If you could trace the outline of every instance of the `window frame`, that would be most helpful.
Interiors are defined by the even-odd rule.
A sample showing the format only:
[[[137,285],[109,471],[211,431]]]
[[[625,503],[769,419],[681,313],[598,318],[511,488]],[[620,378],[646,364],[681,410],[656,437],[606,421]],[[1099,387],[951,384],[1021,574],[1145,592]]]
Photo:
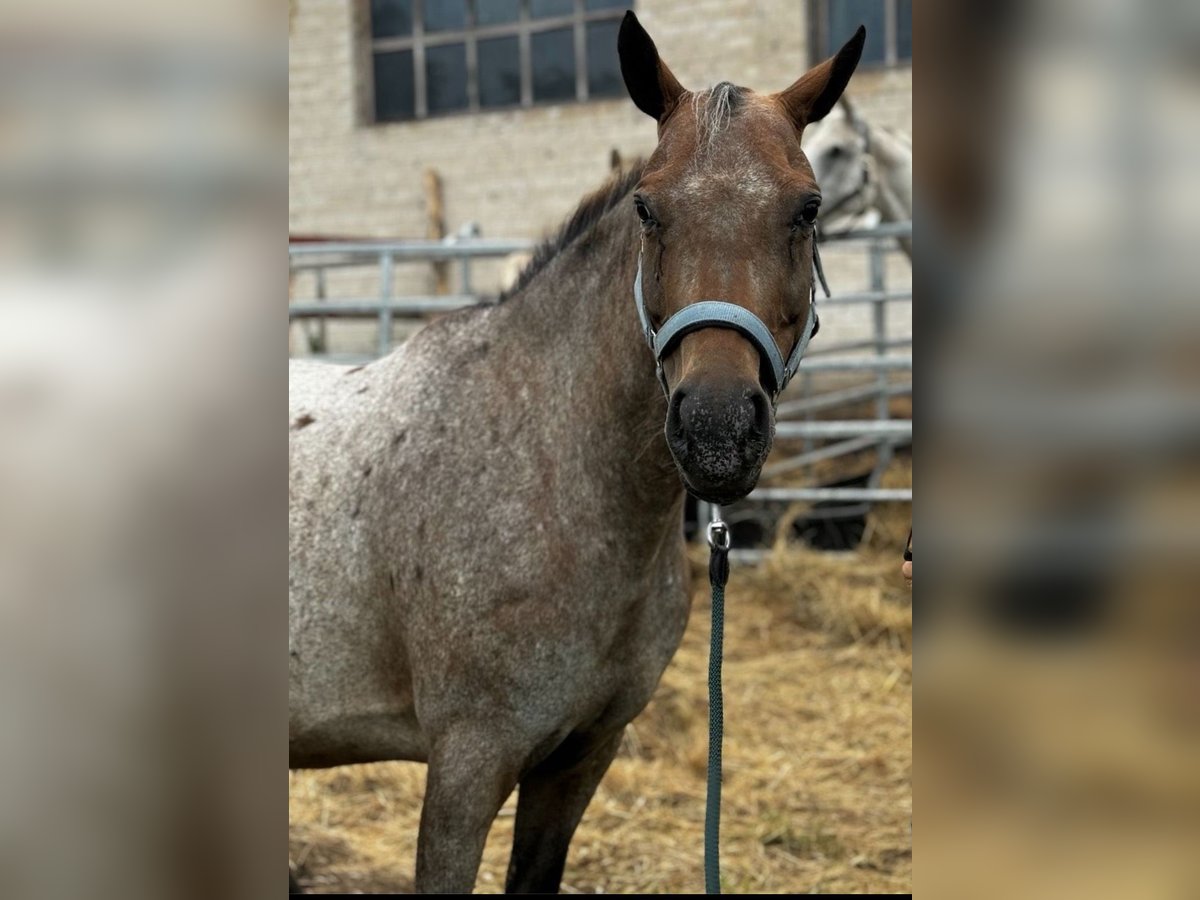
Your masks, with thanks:
[[[808,0],[810,65],[815,65],[833,55],[840,47],[833,46],[829,31],[830,5],[838,0]],[[898,0],[882,0],[884,7],[884,59],[880,61],[861,61],[859,68],[876,70],[911,67],[912,57],[900,58],[898,54]]]
[[[573,0],[572,14],[536,19],[531,17],[532,0],[519,0],[519,13],[516,21],[478,26],[476,16],[477,0],[466,0],[466,25],[463,29],[426,32],[424,26],[425,0],[414,0],[412,33],[408,36],[375,38],[372,29],[370,2],[366,3],[366,37],[368,48],[369,115],[371,124],[390,125],[498,111],[558,105],[568,103],[619,99],[611,95],[590,97],[588,83],[587,26],[592,23],[620,22],[627,8],[634,8],[632,0],[625,6],[586,11],[586,0]],[[575,64],[575,98],[535,101],[533,93],[532,36],[537,33],[568,28],[572,29]],[[482,107],[479,102],[478,41],[513,36],[518,37],[518,62],[521,84],[519,103]],[[375,98],[374,60],[378,54],[411,49],[413,54],[415,103],[413,118],[380,119]],[[464,43],[467,73],[467,106],[459,109],[429,113],[426,52],[429,47]]]

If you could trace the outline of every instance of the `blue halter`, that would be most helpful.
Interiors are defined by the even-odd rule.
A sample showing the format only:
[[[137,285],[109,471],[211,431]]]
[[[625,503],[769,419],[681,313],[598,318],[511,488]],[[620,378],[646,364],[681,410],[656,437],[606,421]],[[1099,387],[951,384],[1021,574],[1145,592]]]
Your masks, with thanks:
[[[645,339],[655,355],[659,380],[665,393],[669,393],[662,362],[678,345],[687,334],[710,327],[732,329],[746,337],[759,352],[771,381],[766,387],[774,401],[794,376],[818,324],[815,308],[816,298],[815,283],[812,289],[807,317],[802,333],[785,361],[773,336],[765,324],[748,309],[728,301],[704,300],[689,304],[668,319],[657,332],[652,328],[646,308],[642,284],[643,279],[642,256],[640,251],[634,289],[635,303]],[[829,292],[815,242],[813,246],[814,269],[827,297]]]

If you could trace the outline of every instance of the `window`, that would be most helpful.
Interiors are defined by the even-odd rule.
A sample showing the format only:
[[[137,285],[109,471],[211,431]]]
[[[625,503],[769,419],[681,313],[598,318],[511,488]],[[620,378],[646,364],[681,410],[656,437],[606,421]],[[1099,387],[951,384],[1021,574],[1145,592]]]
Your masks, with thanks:
[[[867,37],[861,60],[862,65],[893,66],[912,62],[912,0],[810,0],[810,45],[813,49],[811,56],[814,64],[833,54],[849,39],[860,24],[867,28]]]
[[[630,0],[370,0],[370,27],[375,121],[384,122],[404,121],[454,113],[622,96],[623,88],[617,52],[617,34],[624,11],[634,5]]]

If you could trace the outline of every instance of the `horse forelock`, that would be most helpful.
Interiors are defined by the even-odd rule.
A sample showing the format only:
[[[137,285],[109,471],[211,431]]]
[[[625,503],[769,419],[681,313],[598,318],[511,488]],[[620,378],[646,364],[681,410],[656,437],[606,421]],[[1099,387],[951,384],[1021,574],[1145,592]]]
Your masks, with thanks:
[[[735,113],[743,106],[745,89],[727,82],[721,82],[710,89],[693,93],[691,99],[695,123],[697,154],[701,155],[711,150],[717,138],[727,126]]]

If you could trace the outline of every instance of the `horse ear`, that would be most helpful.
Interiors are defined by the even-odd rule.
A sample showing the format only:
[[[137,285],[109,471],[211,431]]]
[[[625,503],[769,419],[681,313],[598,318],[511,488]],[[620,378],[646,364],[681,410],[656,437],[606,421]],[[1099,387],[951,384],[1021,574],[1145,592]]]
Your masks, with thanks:
[[[684,92],[683,88],[659,56],[656,46],[633,12],[628,10],[622,22],[618,38],[618,50],[623,78],[628,91],[635,104],[641,111],[662,122],[673,109]]]
[[[854,35],[835,55],[811,69],[788,88],[774,96],[785,108],[798,130],[802,130],[807,125],[822,119],[832,110],[841,96],[858,64],[865,43],[866,29],[860,25]]]

